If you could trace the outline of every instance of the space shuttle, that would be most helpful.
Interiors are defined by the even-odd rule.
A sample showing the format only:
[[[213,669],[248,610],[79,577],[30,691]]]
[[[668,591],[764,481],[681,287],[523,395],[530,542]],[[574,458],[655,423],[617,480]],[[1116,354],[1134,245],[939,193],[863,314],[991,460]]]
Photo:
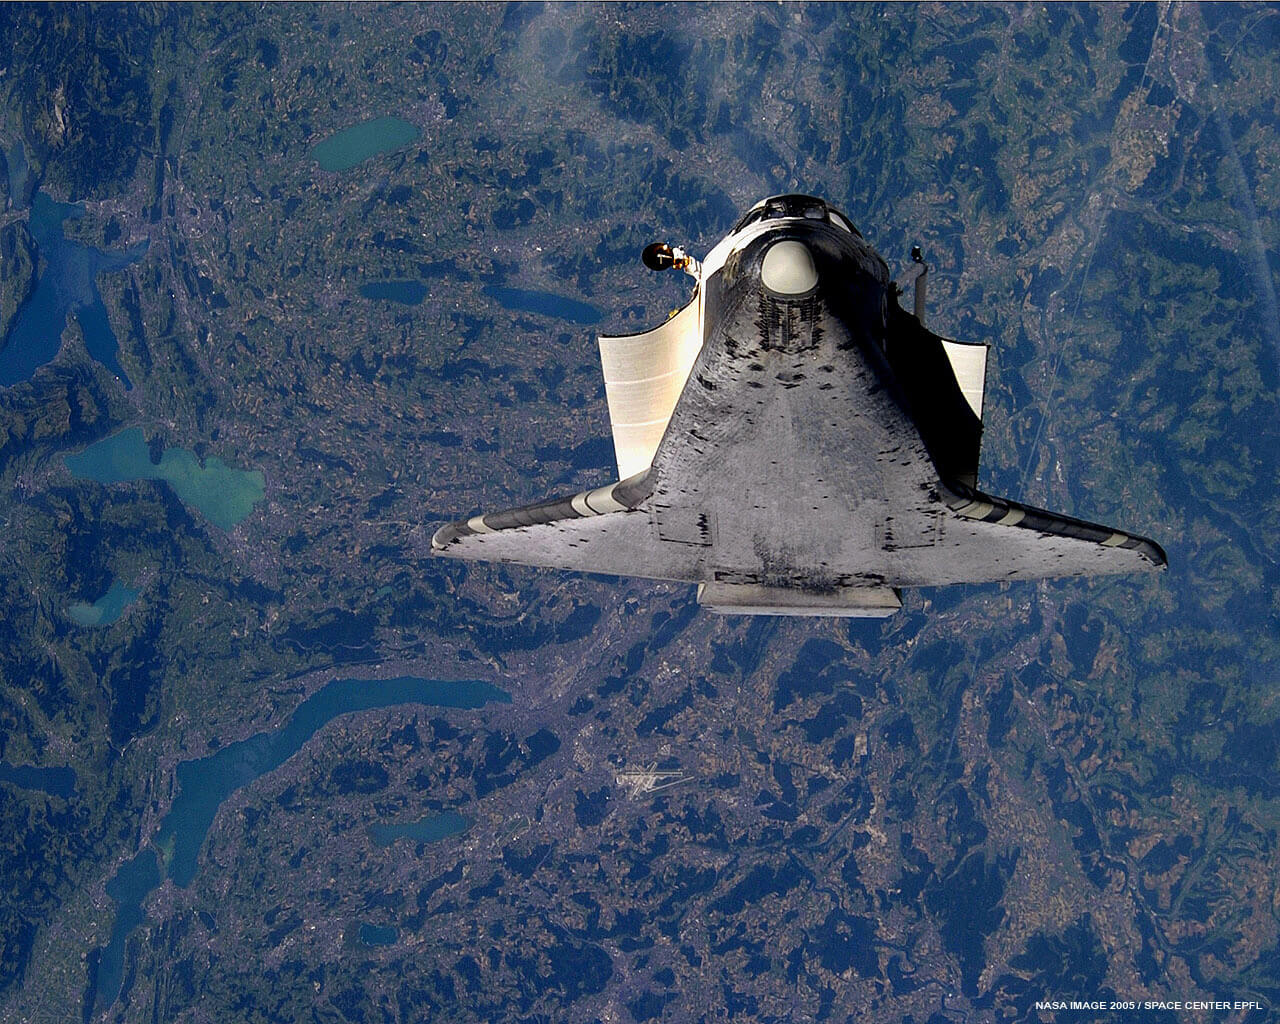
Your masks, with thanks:
[[[900,609],[902,589],[1162,570],[1167,558],[1158,544],[1144,537],[984,493],[977,487],[987,346],[942,338],[924,327],[924,264],[916,251],[916,302],[904,311],[887,265],[842,213],[810,195],[780,195],[759,202],[700,262],[679,248],[655,243],[642,256],[651,269],[682,268],[695,281],[690,302],[650,332],[598,338],[619,479],[588,491],[457,521],[436,531],[431,548],[437,555],[697,584],[697,600],[715,613],[883,617]]]

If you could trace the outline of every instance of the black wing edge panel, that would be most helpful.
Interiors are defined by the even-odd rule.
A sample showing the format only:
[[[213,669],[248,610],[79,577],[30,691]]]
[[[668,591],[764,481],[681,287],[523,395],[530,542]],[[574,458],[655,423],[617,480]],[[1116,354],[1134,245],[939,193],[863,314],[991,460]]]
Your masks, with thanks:
[[[569,496],[493,513],[479,515],[441,527],[433,536],[431,546],[433,554],[451,555],[450,546],[466,537],[537,525],[591,517],[635,509],[655,490],[651,467],[625,480]]]
[[[1162,547],[1153,540],[1098,524],[1051,512],[1004,498],[988,495],[964,484],[953,481],[942,485],[941,495],[944,502],[954,513],[969,519],[1097,543],[1102,546],[1135,551],[1147,559],[1153,570],[1167,568],[1167,556]]]

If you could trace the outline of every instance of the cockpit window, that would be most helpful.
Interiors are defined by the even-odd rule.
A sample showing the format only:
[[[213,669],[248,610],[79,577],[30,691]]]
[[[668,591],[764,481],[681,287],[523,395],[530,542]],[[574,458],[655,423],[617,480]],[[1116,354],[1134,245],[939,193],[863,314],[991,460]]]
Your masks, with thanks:
[[[862,237],[858,230],[844,215],[833,209],[828,208],[828,218],[830,222],[860,238]]]
[[[815,197],[799,194],[791,194],[771,197],[757,204],[735,225],[734,232],[740,231],[750,225],[765,219],[792,218],[802,218],[810,220],[825,220],[859,237],[860,233],[843,215],[829,208],[824,201]]]

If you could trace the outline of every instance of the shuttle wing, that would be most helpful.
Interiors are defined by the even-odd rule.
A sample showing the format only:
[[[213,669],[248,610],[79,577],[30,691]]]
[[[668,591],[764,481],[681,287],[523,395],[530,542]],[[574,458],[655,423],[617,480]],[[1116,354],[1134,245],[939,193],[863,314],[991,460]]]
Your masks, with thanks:
[[[586,492],[455,522],[438,530],[431,541],[435,555],[659,579],[694,580],[685,551],[664,546],[653,534],[650,503],[652,472],[647,471],[623,481]]]
[[[941,484],[898,507],[850,508],[824,536],[815,537],[802,521],[793,522],[793,547],[798,551],[816,544],[828,556],[776,572],[740,568],[742,561],[733,557],[731,538],[718,537],[719,513],[703,503],[682,506],[656,493],[661,481],[655,469],[624,481],[578,494],[457,522],[441,528],[432,539],[433,551],[444,556],[707,584],[709,602],[741,614],[752,609],[735,605],[732,594],[745,588],[757,610],[780,614],[877,614],[837,609],[866,605],[869,593],[884,596],[895,588],[1127,573],[1165,567],[1165,552],[1148,538],[983,493],[959,483]],[[781,606],[766,607],[770,596],[784,599]]]

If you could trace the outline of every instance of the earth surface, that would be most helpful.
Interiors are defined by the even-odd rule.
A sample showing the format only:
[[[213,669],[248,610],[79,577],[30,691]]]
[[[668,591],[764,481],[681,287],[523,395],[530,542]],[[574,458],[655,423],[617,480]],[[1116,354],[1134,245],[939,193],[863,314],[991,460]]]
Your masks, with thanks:
[[[18,1021],[1265,1021],[1279,1000],[1280,324],[1274,270],[1280,236],[1280,7],[1224,5],[45,6],[0,6],[0,521],[0,1018]],[[686,282],[643,271],[638,253],[656,239],[705,253],[758,198],[790,190],[820,195],[845,212],[900,275],[917,243],[931,262],[930,327],[990,346],[982,488],[1156,538],[1170,555],[1165,574],[911,592],[887,621],[718,617],[698,609],[690,587],[431,559],[428,540],[442,522],[604,484],[616,473],[594,335],[646,329],[685,301]]]

